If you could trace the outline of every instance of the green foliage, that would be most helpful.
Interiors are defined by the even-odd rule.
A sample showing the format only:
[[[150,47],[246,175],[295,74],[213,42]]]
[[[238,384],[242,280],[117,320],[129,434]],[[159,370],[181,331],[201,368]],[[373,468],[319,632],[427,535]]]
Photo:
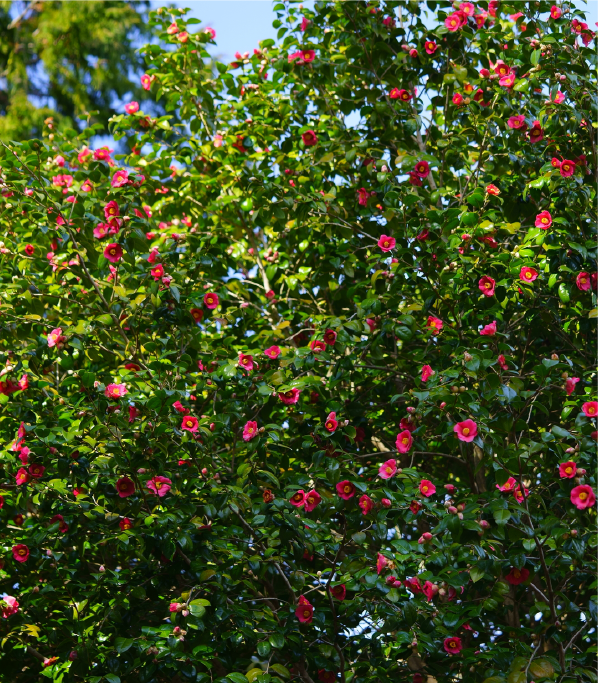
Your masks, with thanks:
[[[0,587],[7,594],[0,656],[6,680],[28,682],[43,676],[59,681],[272,683],[438,681],[505,683],[595,681],[596,416],[595,389],[596,247],[593,52],[571,28],[574,12],[551,20],[549,2],[478,7],[497,12],[448,31],[454,10],[448,2],[316,3],[314,10],[276,4],[279,45],[264,40],[260,52],[235,65],[212,64],[206,47],[212,35],[176,10],[151,14],[161,42],[144,47],[152,93],[170,113],[157,119],[144,111],[112,117],[110,131],[132,151],[112,165],[86,148],[99,125],[78,133],[71,129],[1,148],[3,245],[0,256],[2,506],[4,562]],[[500,69],[499,59],[517,71],[511,89],[478,69]],[[506,123],[522,114],[525,131]],[[67,161],[62,169],[46,161],[59,155]]]

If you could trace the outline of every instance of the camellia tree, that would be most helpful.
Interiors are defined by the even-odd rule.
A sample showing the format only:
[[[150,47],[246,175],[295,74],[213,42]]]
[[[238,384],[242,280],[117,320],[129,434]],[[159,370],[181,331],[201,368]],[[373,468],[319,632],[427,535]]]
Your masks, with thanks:
[[[212,61],[207,50],[216,34],[178,10],[159,10],[151,16],[162,42],[144,47],[146,96],[164,104],[168,115],[154,119],[135,101],[112,120],[110,132],[131,152],[120,157],[88,145],[100,128],[44,132],[43,139],[1,146],[3,242],[0,251],[2,525],[1,680],[16,681],[287,683],[388,682],[595,683],[596,429],[596,106],[594,33],[569,3],[429,2],[276,4],[278,44],[269,39],[231,65]]]

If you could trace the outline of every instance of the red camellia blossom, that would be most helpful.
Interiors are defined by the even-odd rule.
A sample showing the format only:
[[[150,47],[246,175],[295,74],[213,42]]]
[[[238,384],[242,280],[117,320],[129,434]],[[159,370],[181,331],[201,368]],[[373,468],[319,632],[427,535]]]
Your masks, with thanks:
[[[33,464],[29,466],[28,471],[29,475],[33,478],[39,479],[44,475],[45,467],[39,464]]]
[[[125,105],[125,109],[126,113],[130,115],[135,113],[139,111],[139,103],[135,101],[133,101]]]
[[[395,248],[396,244],[396,239],[390,236],[382,235],[378,241],[378,247],[382,250],[380,251],[386,252],[390,251]]]
[[[509,572],[505,577],[505,580],[509,583],[513,585],[518,585],[526,581],[529,576],[530,572],[527,568],[523,568],[520,570],[514,567],[512,567]]]
[[[207,292],[204,296],[203,300],[206,307],[210,310],[214,310],[219,304],[219,299],[218,295],[212,292]]]
[[[451,655],[455,655],[460,653],[462,649],[462,643],[460,637],[453,636],[445,639],[443,645],[444,649],[447,653]]]
[[[493,321],[492,323],[485,325],[479,333],[482,336],[493,336],[496,334],[497,328],[497,321]]]
[[[422,367],[421,374],[421,378],[422,382],[427,382],[427,380],[431,377],[435,375],[435,371],[432,369],[430,365],[425,365]]]
[[[422,495],[426,497],[430,497],[436,493],[436,487],[430,480],[422,479],[419,485],[419,489]]]
[[[335,344],[337,337],[337,333],[331,329],[326,329],[325,334],[324,332],[323,338],[326,344],[332,346]]]
[[[413,441],[412,435],[410,430],[404,430],[397,435],[396,440],[396,447],[399,453],[407,453],[411,448]]]
[[[507,124],[511,129],[520,130],[526,130],[527,126],[524,115],[517,115],[509,118]]]
[[[119,521],[119,526],[122,531],[125,531],[130,530],[133,526],[133,522],[128,518],[126,517]]]
[[[452,14],[447,16],[445,19],[444,23],[447,29],[451,32],[455,32],[461,28],[461,21],[459,16],[456,12]]]
[[[286,405],[292,405],[297,403],[299,399],[300,393],[300,389],[294,388],[286,392],[278,393],[279,400]]]
[[[278,346],[274,345],[265,350],[264,353],[267,357],[274,360],[278,358],[281,354],[281,350]]]
[[[396,459],[390,459],[385,462],[379,467],[379,476],[383,479],[387,479],[391,478],[396,474],[397,470]]]
[[[496,283],[494,279],[489,276],[483,276],[479,281],[478,286],[483,295],[489,297],[494,296],[495,292],[495,287]]]
[[[112,384],[107,385],[104,392],[106,397],[113,400],[117,400],[121,398],[127,394],[127,387],[123,384],[116,384],[112,383]]]
[[[303,143],[306,147],[310,147],[316,145],[318,141],[318,137],[313,130],[309,130],[304,133],[301,136]]]
[[[254,356],[246,354],[241,354],[240,352],[238,362],[239,367],[251,372],[254,368],[253,357]]]
[[[47,337],[47,344],[50,349],[55,346],[60,347],[66,339],[62,334],[62,328],[56,328],[49,333]]]
[[[345,584],[338,584],[331,587],[330,592],[335,599],[341,602],[345,600],[346,596],[346,588]]]
[[[19,468],[15,477],[16,485],[20,486],[25,484],[29,482],[31,478],[27,471],[23,468]]]
[[[198,418],[191,416],[185,416],[182,421],[181,425],[181,429],[187,431],[194,433],[198,431]]]
[[[301,623],[312,623],[314,608],[308,600],[302,595],[299,599],[298,604],[295,610],[295,614]]]
[[[569,377],[568,379],[567,377],[565,384],[565,388],[566,392],[569,396],[574,393],[576,385],[580,380],[580,378],[576,377]]]
[[[562,11],[558,6],[554,5],[552,7],[551,5],[550,15],[553,20],[556,20],[560,18],[562,14]]]
[[[161,476],[155,476],[146,482],[146,487],[161,498],[165,496],[171,488],[172,481],[169,478]]]
[[[570,495],[570,500],[578,509],[582,510],[595,505],[596,501],[596,496],[591,486],[587,485],[580,485],[573,488]]]
[[[24,544],[18,544],[12,547],[12,554],[14,559],[18,562],[22,563],[26,561],[29,557],[30,553],[28,546]]]
[[[589,418],[595,418],[598,414],[598,402],[594,401],[590,401],[583,404],[582,406],[582,410],[585,416]]]
[[[575,172],[576,168],[576,162],[566,159],[561,162],[559,170],[562,177],[568,177],[572,176]]]
[[[486,192],[487,194],[496,196],[500,194],[500,192],[499,188],[492,184],[490,184],[486,186]]]
[[[323,669],[318,669],[318,680],[324,683],[335,683],[338,675],[334,672]]]
[[[334,433],[338,427],[338,422],[336,419],[336,412],[331,412],[326,419],[324,426],[327,431],[331,433]]]
[[[424,43],[424,48],[427,54],[431,55],[435,53],[435,52],[438,48],[438,46],[434,41],[430,40],[426,40]]]
[[[477,425],[472,419],[468,419],[454,425],[453,431],[457,436],[460,441],[469,442],[473,441],[477,434]]]
[[[561,478],[575,478],[577,470],[577,464],[572,461],[567,461],[559,464],[559,474]]]
[[[427,329],[437,333],[441,332],[443,325],[443,321],[433,316],[429,316],[427,320]]]
[[[303,507],[305,503],[305,494],[304,490],[299,490],[288,500],[292,505],[296,507]]]
[[[116,483],[116,489],[118,493],[119,497],[123,498],[127,497],[131,495],[135,492],[135,484],[129,477],[123,477],[118,479]]]
[[[12,596],[6,595],[0,599],[0,609],[2,612],[2,617],[6,619],[11,616],[18,613],[19,604],[17,600]]]
[[[264,503],[268,503],[272,502],[275,498],[275,497],[271,490],[267,489],[266,488],[263,492],[262,497]]]
[[[414,168],[414,173],[420,178],[424,179],[430,174],[430,169],[429,165],[427,161],[418,161]]]
[[[351,499],[355,494],[355,486],[351,483],[347,479],[336,484],[336,489],[337,493],[342,499],[347,500]]]
[[[248,421],[245,425],[243,431],[243,437],[242,435],[243,440],[247,442],[255,438],[258,434],[258,429],[257,422],[253,421]]]
[[[409,102],[412,98],[413,97],[408,91],[404,89],[401,89],[396,92],[395,98],[391,96],[392,99],[398,99],[404,102]]]
[[[111,243],[106,246],[103,253],[104,257],[109,261],[113,263],[117,263],[122,257],[123,253],[122,249],[119,245],[115,243]]]
[[[576,285],[580,291],[589,291],[591,286],[590,276],[588,272],[582,272],[577,275],[576,280]]]
[[[452,102],[457,106],[459,106],[463,104],[464,99],[462,94],[460,93],[454,93],[453,97],[452,98]]]
[[[358,504],[362,511],[362,515],[366,515],[370,512],[373,507],[373,502],[371,498],[365,494],[359,498]]]
[[[327,346],[325,342],[318,340],[312,340],[310,343],[310,348],[314,354],[316,354],[326,350]]]
[[[193,308],[189,311],[195,322],[198,323],[203,319],[203,315],[204,315],[202,310],[198,308]]]
[[[533,125],[528,134],[529,141],[533,144],[538,142],[542,140],[544,136],[544,132],[541,126],[539,121],[535,120]]]
[[[305,494],[305,511],[309,512],[313,511],[318,505],[321,501],[321,496],[314,489]]]
[[[536,280],[538,276],[538,272],[534,268],[528,267],[522,267],[519,275],[519,279],[526,282],[532,282]]]
[[[550,228],[552,224],[552,217],[549,211],[545,210],[536,216],[535,222],[535,226],[542,229],[546,230]]]

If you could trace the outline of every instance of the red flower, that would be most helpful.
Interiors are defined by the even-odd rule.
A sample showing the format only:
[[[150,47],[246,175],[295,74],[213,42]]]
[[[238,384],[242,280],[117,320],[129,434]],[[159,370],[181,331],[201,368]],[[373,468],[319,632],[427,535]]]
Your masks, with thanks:
[[[561,463],[559,465],[559,474],[561,478],[574,478],[576,475],[577,467],[576,463],[572,461]]]
[[[264,351],[264,354],[271,359],[276,359],[280,356],[281,352],[281,349],[277,346],[275,345],[270,347]]]
[[[26,544],[19,544],[12,547],[12,551],[13,557],[16,561],[21,563],[26,562],[30,554],[29,549]]]
[[[335,683],[338,675],[334,672],[328,671],[324,669],[320,669],[318,672],[318,679],[323,683]]]
[[[460,17],[456,12],[446,17],[444,23],[447,29],[451,32],[455,32],[462,26],[461,22]]]
[[[486,193],[492,195],[496,196],[500,194],[500,192],[499,188],[492,184],[490,184],[486,186]]]
[[[201,309],[197,308],[191,308],[190,313],[196,323],[200,323],[203,318],[203,312]]]
[[[436,493],[436,487],[431,481],[423,479],[420,483],[419,488],[422,495],[426,497],[430,497]]]
[[[577,275],[576,280],[576,285],[580,291],[589,291],[591,286],[590,276],[588,272],[582,272]]]
[[[298,507],[303,507],[305,503],[305,492],[302,490],[298,490],[290,499],[289,501],[293,506]]]
[[[29,467],[28,471],[31,477],[36,478],[40,478],[44,475],[45,467],[39,464],[33,464]]]
[[[336,488],[337,493],[342,499],[347,500],[351,499],[355,494],[355,487],[352,483],[347,480],[337,483]]]
[[[396,244],[396,239],[390,236],[385,235],[381,235],[379,239],[377,244],[381,251],[386,252],[390,251],[395,248]]]
[[[323,338],[326,344],[333,346],[335,344],[337,337],[337,333],[331,329],[326,329],[325,334],[324,332]]]
[[[331,587],[330,591],[334,598],[341,602],[345,600],[346,594],[346,588],[345,584],[338,584],[338,585]]]
[[[431,55],[435,53],[435,52],[438,48],[438,46],[435,42],[431,40],[428,40],[424,42],[424,48],[426,52],[426,53]]]
[[[495,287],[496,283],[494,279],[489,276],[483,276],[479,281],[478,287],[484,296],[489,297],[494,296],[495,292]]]
[[[316,354],[322,351],[325,351],[327,346],[325,342],[318,340],[312,340],[310,344],[310,348],[314,354]]]
[[[248,371],[252,371],[254,367],[252,355],[244,354],[239,353],[238,365],[244,369]]]
[[[318,138],[313,130],[309,130],[304,133],[301,136],[303,142],[306,147],[310,147],[316,145],[318,141]]]
[[[413,500],[415,501],[412,501],[409,507],[412,514],[417,515],[420,510],[422,509],[422,505],[419,501]]]
[[[560,18],[562,14],[562,10],[558,7],[554,5],[552,7],[551,5],[550,15],[552,19],[556,20]]]
[[[427,326],[428,330],[439,333],[443,327],[443,321],[433,316],[429,316],[427,320]]]
[[[396,447],[399,453],[407,453],[411,448],[413,441],[410,430],[404,430],[397,435],[396,440]]]
[[[465,421],[455,424],[453,431],[457,434],[457,436],[460,441],[469,442],[473,441],[477,434],[477,424],[470,419],[465,420]]]
[[[567,377],[565,384],[565,388],[567,395],[569,395],[573,394],[575,390],[575,386],[580,380],[580,378],[574,377],[569,377],[568,379]]]
[[[456,106],[459,106],[463,104],[463,100],[464,100],[463,96],[459,93],[455,93],[453,96],[452,101]]]
[[[538,272],[534,268],[528,267],[521,268],[519,277],[522,281],[529,282],[533,282],[538,276]]]
[[[551,227],[552,223],[552,218],[550,212],[546,210],[544,210],[536,216],[535,222],[535,226],[542,229],[546,230]]]
[[[379,476],[383,479],[387,479],[392,478],[397,472],[396,459],[390,459],[385,462],[379,467]]]
[[[509,492],[515,489],[517,485],[516,481],[513,477],[509,477],[507,481],[501,486],[498,484],[496,484],[496,488],[503,492]]]
[[[582,510],[594,505],[596,501],[596,496],[590,485],[580,485],[572,489],[570,497],[571,501],[578,509]]]
[[[109,384],[105,389],[105,396],[110,399],[117,400],[127,394],[127,387],[123,384]]]
[[[248,421],[245,425],[243,429],[243,440],[247,442],[254,438],[258,435],[258,431],[257,422],[253,421]]]
[[[25,484],[30,480],[30,476],[24,468],[19,468],[16,475],[15,476],[16,484],[20,486],[21,485]]]
[[[428,162],[423,160],[417,162],[414,168],[414,173],[420,178],[424,179],[428,176],[430,172],[430,168]]]
[[[119,497],[123,498],[132,495],[135,491],[135,484],[129,477],[123,477],[118,479],[116,483],[116,487]]]
[[[300,389],[294,388],[286,392],[278,393],[278,397],[284,405],[289,405],[295,404],[298,402],[300,394]]]
[[[194,433],[198,431],[198,418],[190,416],[185,416],[182,421],[181,425],[181,429],[189,432]]]
[[[305,511],[309,512],[313,511],[319,504],[321,501],[321,496],[314,490],[313,490],[305,494]]]
[[[505,576],[505,580],[509,583],[513,585],[518,585],[527,580],[529,576],[530,572],[527,568],[523,568],[520,570],[514,567],[512,567],[508,574]]]
[[[598,414],[598,402],[594,401],[590,401],[583,404],[582,406],[582,410],[585,416],[589,418],[595,418]]]
[[[537,120],[533,122],[533,127],[529,130],[528,137],[531,144],[536,143],[542,140],[544,136],[544,132],[540,124]]]
[[[497,322],[493,320],[493,322],[483,327],[479,334],[483,336],[494,336],[496,333],[497,326]]]
[[[360,497],[358,502],[359,506],[362,510],[362,515],[366,515],[370,512],[373,507],[373,502],[371,498],[365,494]]]
[[[568,160],[563,160],[560,165],[560,173],[562,177],[569,177],[574,174],[576,169],[576,165],[574,161]]]
[[[168,478],[161,476],[156,476],[146,482],[146,487],[161,498],[165,496],[171,488],[172,481]]]
[[[219,298],[217,294],[209,292],[204,295],[204,305],[210,310],[214,310],[219,304]]]
[[[422,382],[427,382],[427,380],[431,377],[435,375],[435,371],[432,369],[430,365],[425,365],[422,367],[421,374],[421,378]]]
[[[111,243],[106,246],[103,253],[105,258],[109,261],[113,263],[117,263],[122,257],[123,253],[122,249],[119,245],[115,243]]]
[[[325,429],[333,434],[338,427],[338,422],[336,419],[336,412],[331,412],[326,419],[324,426],[325,426]]]
[[[462,649],[462,645],[460,637],[453,636],[455,637],[445,638],[443,645],[445,651],[451,655],[454,655],[460,653]]]
[[[298,619],[302,623],[312,623],[314,608],[304,596],[300,596],[298,603],[298,605],[295,610],[295,613]]]
[[[275,498],[275,497],[271,490],[267,489],[266,488],[263,492],[262,496],[263,500],[264,503],[268,503],[272,502]]]
[[[6,595],[0,599],[0,609],[2,612],[2,617],[6,619],[11,616],[18,613],[19,603],[15,598],[11,596]]]
[[[118,522],[121,530],[124,531],[131,529],[133,526],[133,522],[128,518],[126,517]]]

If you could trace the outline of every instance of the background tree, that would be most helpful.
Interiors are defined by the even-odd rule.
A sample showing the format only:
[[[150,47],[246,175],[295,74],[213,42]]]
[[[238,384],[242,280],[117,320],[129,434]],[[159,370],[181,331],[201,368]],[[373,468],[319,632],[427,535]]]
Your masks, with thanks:
[[[81,128],[93,112],[92,122],[106,123],[115,112],[115,103],[131,92],[138,100],[142,92],[139,81],[143,64],[136,50],[150,35],[147,25],[147,2],[79,2],[0,2],[0,139],[23,139],[41,135],[44,120],[52,115],[57,125]]]
[[[147,85],[170,113],[157,119],[132,102],[111,121],[110,131],[133,151],[121,159],[88,147],[99,126],[2,146],[2,226],[0,307],[2,486],[2,673],[10,681],[173,682],[469,683],[595,682],[596,456],[596,270],[594,33],[566,4],[431,3],[316,3],[313,11],[292,3],[275,5],[280,45],[265,40],[254,55],[212,68],[206,47],[215,35],[175,10],[151,15],[161,42],[146,47]]]

